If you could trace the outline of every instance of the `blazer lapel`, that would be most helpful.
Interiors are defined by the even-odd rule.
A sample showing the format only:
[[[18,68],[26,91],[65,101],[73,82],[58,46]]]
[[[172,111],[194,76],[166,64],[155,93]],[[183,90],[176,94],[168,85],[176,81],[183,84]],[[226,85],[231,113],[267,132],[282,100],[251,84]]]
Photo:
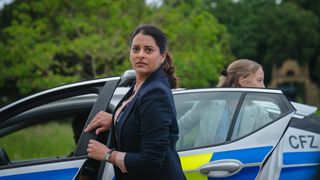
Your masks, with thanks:
[[[113,125],[111,131],[111,136],[112,134],[111,141],[112,147],[116,148],[118,146],[117,139],[119,135],[118,136],[119,131],[118,133],[117,129],[115,125],[114,127],[116,119],[115,118],[115,113],[119,108],[124,101],[125,100],[132,94],[133,90],[133,87],[135,86],[132,86],[122,99],[120,101],[117,105],[113,113],[112,120]]]
[[[132,110],[137,99],[139,95],[138,92],[133,99],[128,103],[127,107],[125,107],[119,120],[117,123],[118,128],[116,129],[118,129],[117,133],[118,135],[117,137],[118,147],[121,148],[121,138],[122,130],[126,122],[128,122],[128,118],[127,118],[130,113]]]
[[[118,122],[117,123],[116,133],[117,135],[117,145],[120,150],[121,150],[121,138],[122,130],[125,124],[128,120],[127,118],[131,112],[137,100],[144,88],[148,86],[149,83],[162,77],[164,77],[164,73],[162,69],[161,68],[157,68],[159,69],[157,70],[149,76],[138,91],[135,96],[123,111],[121,116]],[[115,110],[115,112],[120,107],[124,100],[128,99],[130,96],[132,94],[134,85],[133,85],[126,95],[124,97],[117,106]],[[115,121],[115,120],[116,119],[112,120]]]

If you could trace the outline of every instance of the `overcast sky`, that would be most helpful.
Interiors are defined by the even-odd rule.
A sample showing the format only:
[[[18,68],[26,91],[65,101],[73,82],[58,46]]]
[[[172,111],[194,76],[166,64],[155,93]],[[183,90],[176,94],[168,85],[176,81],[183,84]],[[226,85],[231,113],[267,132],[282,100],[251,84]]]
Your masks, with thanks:
[[[14,1],[12,0],[0,0],[0,10],[3,9],[3,8],[5,4],[8,4]]]

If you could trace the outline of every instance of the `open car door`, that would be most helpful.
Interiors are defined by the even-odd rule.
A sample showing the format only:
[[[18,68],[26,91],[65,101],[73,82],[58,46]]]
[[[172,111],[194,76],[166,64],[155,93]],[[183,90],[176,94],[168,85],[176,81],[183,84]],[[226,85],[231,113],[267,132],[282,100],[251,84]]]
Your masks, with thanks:
[[[74,136],[79,136],[76,140],[76,147],[71,154],[52,156],[48,156],[37,158],[24,159],[11,161],[9,156],[15,152],[6,152],[5,145],[1,145],[0,154],[0,179],[76,179],[79,172],[87,159],[86,150],[89,139],[96,139],[94,132],[80,134],[84,126],[89,123],[94,115],[100,111],[111,111],[109,104],[112,99],[116,89],[120,83],[124,85],[128,83],[132,82],[132,72],[127,72],[121,77],[116,77],[106,78],[83,82],[76,83],[58,87],[30,96],[7,106],[0,110],[0,137],[4,138],[9,134],[14,134],[18,132],[40,124],[44,124],[53,121],[61,121],[65,122],[72,118],[72,126],[75,120],[82,122],[81,128],[77,130],[79,134]],[[42,147],[36,147],[40,152]],[[65,138],[60,141],[68,141]],[[38,138],[35,134],[34,138]]]

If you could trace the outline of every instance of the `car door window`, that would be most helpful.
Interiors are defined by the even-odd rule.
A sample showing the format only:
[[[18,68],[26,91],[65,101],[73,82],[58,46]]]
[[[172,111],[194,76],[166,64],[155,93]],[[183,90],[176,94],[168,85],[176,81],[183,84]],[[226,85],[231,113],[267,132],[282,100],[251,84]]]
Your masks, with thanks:
[[[265,126],[280,118],[286,113],[286,109],[281,102],[280,98],[278,94],[254,93],[248,92],[242,104],[240,110],[236,119],[236,122],[233,131],[231,140],[237,139],[252,133]]]
[[[194,93],[189,93],[179,94],[175,95],[175,100],[177,111],[177,116],[179,128],[179,137],[180,139],[177,144],[177,149],[180,150],[200,147],[209,146],[225,142],[231,123],[235,111],[242,93],[238,92],[198,92]]]
[[[6,152],[11,162],[15,162],[43,158],[52,158],[73,156],[73,153],[76,148],[79,139],[91,108],[93,104],[87,101],[82,104],[74,98],[68,98],[34,108],[10,119],[11,125],[7,128],[10,132],[0,137],[0,145]],[[95,101],[96,96],[92,96],[93,100],[91,101]]]
[[[75,144],[73,140],[73,135],[70,120],[66,119],[61,122],[49,122],[29,127],[1,138],[0,141],[1,146],[5,149],[11,161],[21,160],[25,160],[38,158],[60,156],[66,156],[72,153],[73,149],[75,148]]]

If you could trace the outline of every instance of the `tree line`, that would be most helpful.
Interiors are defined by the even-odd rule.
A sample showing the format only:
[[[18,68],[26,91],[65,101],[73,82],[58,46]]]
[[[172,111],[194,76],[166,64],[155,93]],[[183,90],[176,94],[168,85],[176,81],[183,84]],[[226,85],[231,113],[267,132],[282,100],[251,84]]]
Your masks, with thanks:
[[[148,4],[140,0],[121,1],[105,0],[74,0],[70,1],[58,0],[16,0],[0,11],[0,71],[2,76],[0,80],[0,105],[20,97],[62,84],[88,79],[119,75],[130,66],[128,55],[130,33],[140,24],[154,24],[160,27],[167,35],[169,39],[169,49],[172,54],[177,73],[180,78],[182,86],[187,88],[202,87],[214,87],[218,81],[219,73],[228,63],[237,58],[249,58],[257,61],[265,66],[266,74],[271,74],[271,64],[280,63],[287,58],[297,59],[301,63],[311,63],[312,77],[315,81],[319,81],[319,76],[316,70],[320,67],[319,52],[319,13],[316,8],[320,6],[317,1],[310,1],[288,0],[278,3],[268,0],[241,0],[237,1],[227,0],[163,0],[160,6]]]

